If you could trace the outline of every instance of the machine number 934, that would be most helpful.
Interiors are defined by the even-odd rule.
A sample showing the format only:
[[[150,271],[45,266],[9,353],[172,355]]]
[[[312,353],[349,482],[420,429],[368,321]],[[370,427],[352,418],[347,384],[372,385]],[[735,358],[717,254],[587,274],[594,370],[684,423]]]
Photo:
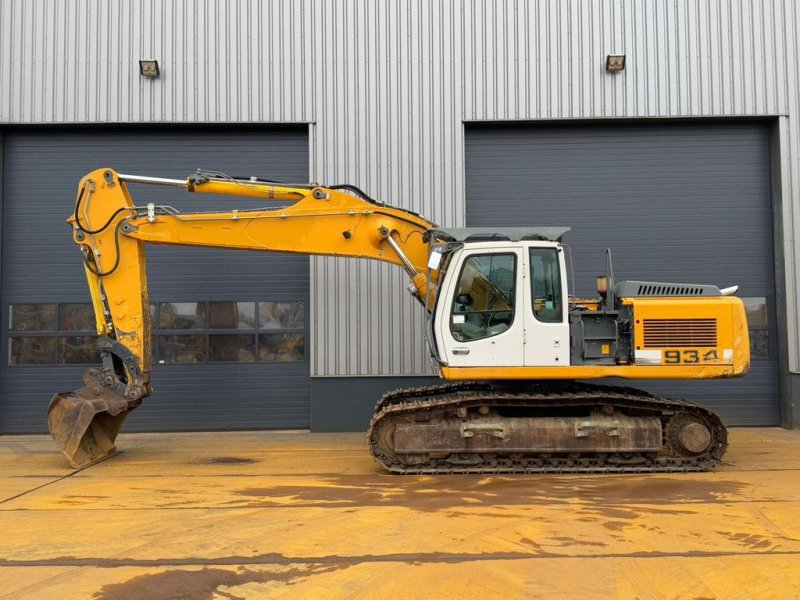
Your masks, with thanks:
[[[688,349],[686,350],[665,350],[663,353],[663,363],[668,364],[696,364],[712,362],[719,362],[718,354],[716,349],[706,350],[694,350]]]

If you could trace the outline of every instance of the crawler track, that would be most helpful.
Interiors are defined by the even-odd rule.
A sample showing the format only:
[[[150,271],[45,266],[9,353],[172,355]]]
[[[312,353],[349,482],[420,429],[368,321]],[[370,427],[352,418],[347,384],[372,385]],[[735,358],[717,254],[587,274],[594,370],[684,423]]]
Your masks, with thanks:
[[[631,388],[557,382],[535,382],[519,386],[483,383],[458,383],[396,390],[386,394],[378,403],[368,431],[371,454],[387,470],[400,474],[601,473],[707,471],[719,462],[727,447],[727,431],[717,414],[690,401],[665,399]],[[499,407],[519,413],[548,411],[557,415],[561,412],[605,410],[610,414],[643,416],[660,421],[663,439],[659,450],[648,452],[518,452],[505,452],[500,448],[473,454],[432,452],[398,453],[393,446],[396,426],[402,422],[407,429],[420,422],[428,426],[459,420],[465,422],[477,411],[495,410]],[[680,439],[685,439],[687,423],[698,423],[704,437],[711,437],[706,449],[695,452],[688,451]],[[503,422],[513,421],[513,415]]]

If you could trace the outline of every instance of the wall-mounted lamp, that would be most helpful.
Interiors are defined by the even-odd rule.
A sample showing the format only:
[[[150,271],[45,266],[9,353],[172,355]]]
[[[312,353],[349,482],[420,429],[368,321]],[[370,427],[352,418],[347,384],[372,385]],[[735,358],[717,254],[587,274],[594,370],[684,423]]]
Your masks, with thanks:
[[[160,72],[158,62],[157,60],[139,60],[140,75],[149,78],[156,78],[160,76]]]
[[[606,59],[606,63],[605,67],[607,71],[612,72],[618,72],[624,70],[625,66],[625,54],[609,54]]]

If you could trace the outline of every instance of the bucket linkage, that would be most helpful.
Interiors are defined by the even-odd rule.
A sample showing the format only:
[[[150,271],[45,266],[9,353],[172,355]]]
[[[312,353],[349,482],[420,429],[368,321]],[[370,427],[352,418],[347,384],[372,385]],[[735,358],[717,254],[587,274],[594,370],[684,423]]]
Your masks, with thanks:
[[[80,468],[101,460],[115,453],[115,440],[127,415],[138,406],[150,392],[149,383],[143,375],[133,354],[122,344],[108,336],[99,336],[98,343],[102,358],[102,366],[88,368],[83,375],[84,386],[73,391],[55,394],[48,407],[48,430],[73,468]]]

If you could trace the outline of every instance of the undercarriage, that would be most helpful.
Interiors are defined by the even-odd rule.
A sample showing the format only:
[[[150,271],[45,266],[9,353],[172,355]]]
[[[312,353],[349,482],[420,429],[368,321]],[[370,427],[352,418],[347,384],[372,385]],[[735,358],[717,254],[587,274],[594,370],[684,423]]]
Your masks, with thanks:
[[[689,401],[661,398],[633,388],[566,382],[486,383],[478,382],[403,389],[387,393],[378,404],[369,429],[370,449],[374,458],[387,470],[400,474],[498,473],[537,473],[680,472],[709,470],[719,463],[727,447],[727,431],[719,417],[708,409]]]

